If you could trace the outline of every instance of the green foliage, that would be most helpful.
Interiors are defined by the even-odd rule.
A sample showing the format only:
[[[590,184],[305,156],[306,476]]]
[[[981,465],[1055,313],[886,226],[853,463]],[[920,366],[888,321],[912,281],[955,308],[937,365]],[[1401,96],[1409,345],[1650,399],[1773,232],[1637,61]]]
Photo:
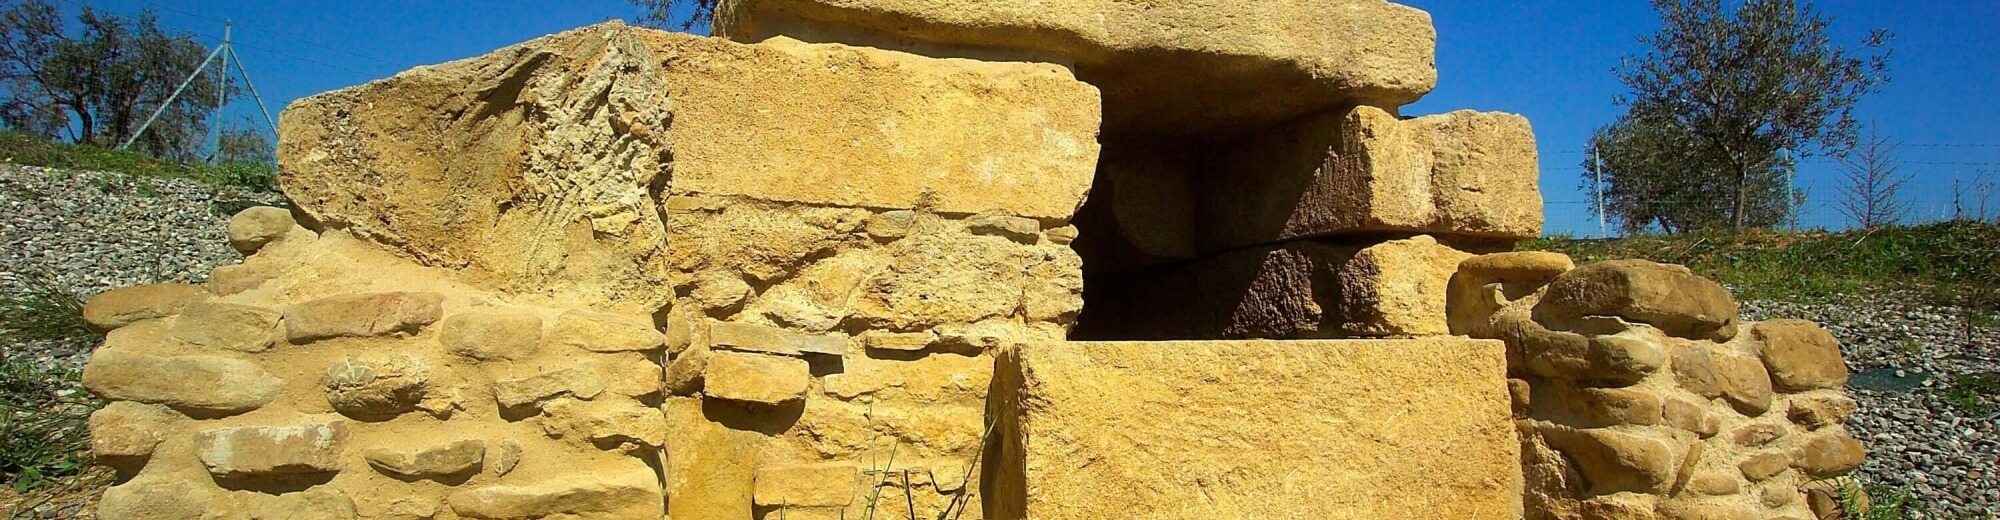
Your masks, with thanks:
[[[25,493],[42,489],[84,472],[90,463],[87,420],[90,413],[102,405],[76,389],[80,371],[29,361],[9,359],[0,362],[0,479],[11,483],[16,492]]]
[[[1740,3],[1717,0],[1652,0],[1664,27],[1640,40],[1650,48],[1644,54],[1627,57],[1615,71],[1631,93],[1616,100],[1628,110],[1615,124],[1600,130],[1587,146],[1604,164],[1586,160],[1583,184],[1589,190],[1602,188],[1610,202],[1599,211],[1619,218],[1627,230],[1658,229],[1680,232],[1727,227],[1733,229],[1769,227],[1789,215],[1798,198],[1784,181],[1797,157],[1844,154],[1855,142],[1854,105],[1887,81],[1889,33],[1875,30],[1861,45],[1881,53],[1860,57],[1832,44],[1827,35],[1828,19],[1797,0],[1747,0]]]
[[[25,280],[28,289],[22,294],[0,296],[0,338],[25,341],[87,341],[96,339],[99,335],[88,327],[82,317],[83,299],[74,292],[58,286],[47,277],[32,277]]]
[[[1987,373],[1958,376],[1945,391],[1945,402],[1969,413],[1980,414],[1991,412],[1992,407],[1985,402],[2000,395],[2000,374]]]
[[[1891,488],[1877,484],[1870,483],[1863,486],[1864,492],[1858,492],[1852,487],[1840,487],[1841,493],[1839,499],[1843,511],[1863,511],[1859,514],[1846,517],[1852,520],[1909,520],[1917,518],[1924,510],[1921,503],[1912,501],[1912,494],[1908,488]]]
[[[1838,232],[1783,233],[1706,231],[1671,235],[1645,235],[1613,240],[1540,240],[1522,244],[1522,250],[1547,250],[1568,254],[1581,263],[1624,258],[1637,258],[1688,266],[1698,273],[1734,287],[1745,299],[1818,300],[1882,289],[1921,290],[1938,302],[1989,312],[2000,307],[2000,249],[2000,225],[1971,221],[1956,221],[1916,226]]]
[[[60,169],[116,173],[139,177],[192,179],[220,188],[233,188],[257,192],[274,193],[278,191],[274,166],[265,162],[227,162],[219,164],[189,163],[185,164],[162,160],[139,153],[109,149],[88,144],[71,144],[47,141],[36,136],[12,131],[0,131],[0,160],[9,163]],[[107,190],[114,187],[99,185]]]

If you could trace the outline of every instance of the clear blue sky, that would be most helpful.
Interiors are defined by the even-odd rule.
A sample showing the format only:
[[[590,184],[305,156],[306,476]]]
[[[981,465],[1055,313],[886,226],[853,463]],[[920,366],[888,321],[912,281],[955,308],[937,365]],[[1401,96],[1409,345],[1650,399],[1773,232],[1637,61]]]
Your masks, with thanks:
[[[1634,39],[1658,28],[1649,4],[1641,0],[1585,1],[1409,0],[1402,2],[1431,12],[1439,32],[1438,61],[1441,79],[1436,92],[1404,112],[1421,115],[1465,108],[1522,113],[1533,121],[1539,138],[1550,232],[1596,235],[1596,225],[1576,188],[1582,145],[1593,129],[1612,121],[1620,112],[1611,99],[1623,91],[1610,72],[1622,56],[1642,50]],[[258,87],[277,108],[295,98],[388,76],[409,67],[474,56],[519,41],[612,18],[631,18],[637,11],[623,0],[484,0],[475,3],[396,0],[301,1],[297,0],[88,0],[98,8],[129,14],[151,7],[158,9],[164,26],[202,34],[209,43],[221,34],[223,18],[236,20],[236,42]],[[1906,143],[1901,156],[1919,177],[1907,189],[1923,219],[1950,215],[1954,174],[1970,185],[1979,176],[2000,185],[2000,0],[1932,0],[1905,2],[1842,0],[1819,3],[1820,10],[1833,16],[1836,41],[1853,45],[1871,28],[1888,28],[1897,34],[1891,84],[1864,103],[1859,113],[1889,137]],[[1801,167],[1798,183],[1809,190],[1805,225],[1839,227],[1845,221],[1832,205],[1839,172],[1833,165],[1815,161]],[[1996,186],[1988,216],[2000,215],[2000,186]],[[231,107],[238,116],[253,117],[255,107],[246,103]],[[86,0],[51,0],[71,12]],[[1986,145],[1973,148],[1919,145]]]

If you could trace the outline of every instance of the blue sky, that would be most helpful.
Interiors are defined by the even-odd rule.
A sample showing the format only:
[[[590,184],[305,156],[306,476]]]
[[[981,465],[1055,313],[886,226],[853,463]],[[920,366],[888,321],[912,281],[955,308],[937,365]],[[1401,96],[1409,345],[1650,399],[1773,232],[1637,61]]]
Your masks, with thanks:
[[[1586,1],[1404,0],[1406,4],[1431,12],[1439,33],[1438,58],[1441,80],[1435,93],[1403,111],[1407,114],[1439,113],[1464,108],[1522,113],[1534,122],[1541,150],[1549,231],[1595,236],[1597,226],[1577,188],[1582,145],[1593,129],[1614,120],[1620,111],[1611,100],[1624,90],[1610,72],[1621,57],[1642,50],[1635,39],[1658,28],[1649,4],[1638,0]],[[96,8],[127,14],[154,7],[167,27],[201,34],[208,43],[221,36],[223,18],[236,20],[235,40],[257,86],[276,109],[295,98],[388,76],[409,67],[468,57],[541,35],[614,18],[631,18],[637,11],[623,0],[484,0],[477,2],[386,0],[310,1],[290,0],[88,0]],[[1818,8],[1834,17],[1835,41],[1853,45],[1871,28],[1888,28],[1897,34],[1891,84],[1863,104],[1859,114],[1889,137],[1907,144],[1900,155],[1917,178],[1906,189],[1920,219],[1951,214],[1954,176],[1968,186],[1982,179],[2000,185],[2000,1],[1966,0],[1895,2],[1843,0],[1821,2]],[[1810,193],[1803,225],[1839,227],[1845,222],[1833,205],[1840,174],[1835,165],[1813,161],[1800,167],[1798,183]],[[231,106],[232,117],[256,118],[254,104]],[[2000,186],[1996,186],[1987,216],[2000,216]],[[86,0],[51,0],[72,12]],[[1979,202],[1969,187],[1964,198],[1969,211]]]

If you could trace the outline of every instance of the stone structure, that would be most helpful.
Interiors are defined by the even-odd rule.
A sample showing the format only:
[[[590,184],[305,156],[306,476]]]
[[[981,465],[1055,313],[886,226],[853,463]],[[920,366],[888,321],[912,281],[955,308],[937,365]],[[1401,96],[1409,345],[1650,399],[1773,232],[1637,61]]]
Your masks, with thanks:
[[[85,307],[86,320],[109,335],[85,371],[86,388],[113,403],[92,417],[93,451],[121,477],[98,507],[104,519],[245,518],[487,519],[1698,518],[1808,515],[1805,483],[1852,469],[1862,452],[1839,424],[1854,405],[1839,394],[1845,371],[1829,335],[1800,321],[1741,325],[1721,288],[1674,267],[1619,262],[1572,269],[1567,258],[1503,252],[1541,228],[1534,137],[1520,116],[1468,112],[1404,119],[1395,110],[1431,88],[1433,36],[1425,13],[1374,0],[1202,1],[1152,8],[1102,1],[725,0],[714,39],[602,24],[296,102],[281,117],[281,181],[293,209],[253,208],[232,219],[229,238],[246,262],[217,269],[207,286],[162,285],[110,291]]]

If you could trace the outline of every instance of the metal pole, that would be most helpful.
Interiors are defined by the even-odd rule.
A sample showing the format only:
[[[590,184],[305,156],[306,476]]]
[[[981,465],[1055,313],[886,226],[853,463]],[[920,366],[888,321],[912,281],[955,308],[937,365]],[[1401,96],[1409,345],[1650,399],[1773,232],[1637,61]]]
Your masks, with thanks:
[[[245,82],[247,90],[249,91],[260,110],[269,127],[275,135],[277,132],[277,128],[258,92],[255,88],[246,69],[244,67],[242,59],[234,53],[232,46],[227,52],[228,52]]]
[[[123,150],[129,147],[173,102],[183,90],[205,71],[207,66],[223,51],[223,47],[218,46],[202,63],[193,73],[189,75],[146,121],[123,143],[116,149]]]
[[[227,103],[227,94],[230,54],[225,52],[220,55],[222,63],[218,71],[218,102],[215,109],[214,125],[211,131],[215,138],[216,149],[210,160],[212,162],[218,158],[221,152],[222,142],[222,127],[224,115],[224,108]],[[231,36],[233,21],[225,19],[225,31],[220,48],[226,50],[230,48]]]
[[[1601,158],[1598,150],[1592,149],[1592,155],[1595,178],[1594,186],[1600,232],[1600,238],[1608,238],[1608,229],[1606,225],[1605,209],[1603,194],[1603,179],[1602,175],[1603,169]]]

